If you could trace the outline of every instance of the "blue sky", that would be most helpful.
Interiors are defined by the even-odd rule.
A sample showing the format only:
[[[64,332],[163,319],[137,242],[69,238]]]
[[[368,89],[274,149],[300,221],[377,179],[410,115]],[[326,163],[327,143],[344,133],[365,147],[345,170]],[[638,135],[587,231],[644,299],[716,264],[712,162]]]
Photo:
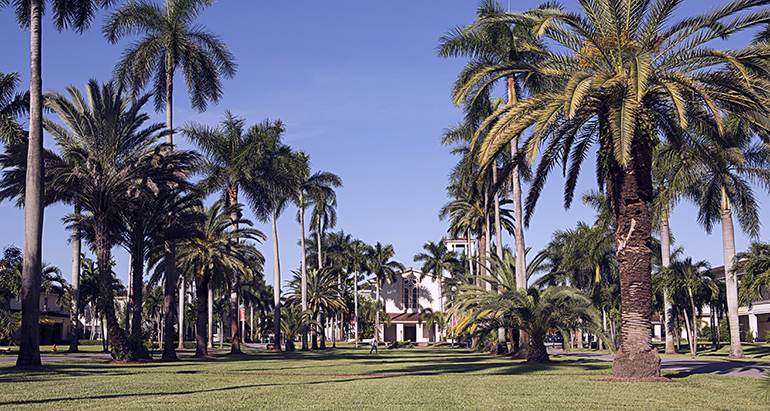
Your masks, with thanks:
[[[198,21],[220,36],[236,57],[239,65],[235,78],[224,81],[224,99],[201,114],[191,110],[181,78],[176,78],[174,125],[192,121],[216,126],[226,108],[252,125],[267,118],[280,119],[286,124],[285,142],[310,154],[314,171],[323,170],[339,174],[345,186],[338,190],[338,228],[368,243],[393,244],[398,262],[417,267],[412,258],[428,240],[436,241],[446,234],[446,223],[438,220],[438,209],[448,201],[445,192],[448,172],[457,159],[438,143],[443,130],[461,120],[462,112],[451,104],[450,88],[464,60],[436,58],[435,49],[439,37],[454,26],[471,24],[475,17],[477,1],[421,1],[399,0],[383,2],[341,1],[268,1],[222,0],[205,10]],[[128,40],[110,46],[100,34],[103,12],[90,30],[79,36],[70,32],[56,33],[46,16],[43,31],[43,88],[61,91],[70,83],[81,89],[89,78],[106,81]],[[554,230],[572,228],[577,221],[592,221],[593,211],[576,201],[570,210],[564,211],[562,197],[563,178],[555,172],[548,184],[529,228],[525,232],[527,246],[532,248],[529,259],[549,241]],[[723,265],[719,227],[709,236],[695,223],[696,210],[684,203],[673,211],[671,225],[677,241],[694,260],[706,259],[714,266]],[[0,71],[20,73],[25,90],[29,81],[29,33],[18,29],[11,8],[0,11],[0,35],[4,47]],[[58,204],[45,210],[43,260],[60,267],[68,279],[71,251],[61,218],[72,210]],[[296,208],[287,209],[278,222],[283,280],[300,264],[299,227],[295,220]],[[23,212],[7,202],[0,204],[1,247],[11,244],[23,247]],[[688,0],[679,10],[678,17],[705,10],[720,2]],[[593,167],[585,167],[577,193],[596,188]],[[272,284],[271,243],[269,239],[259,247],[268,261],[265,268],[267,282]],[[115,249],[118,275],[125,280],[128,258],[123,250]],[[723,47],[737,47],[749,41],[751,34],[733,37]],[[512,2],[512,10],[524,10],[541,2],[528,0]],[[736,225],[737,249],[746,249],[749,242]],[[769,196],[758,191],[764,220]],[[164,122],[164,113],[152,113],[153,121]],[[256,227],[269,234],[269,225],[256,222]],[[768,228],[763,226],[761,239],[768,240]],[[574,1],[563,2],[569,9],[576,10]],[[47,138],[44,146],[54,148],[53,142]],[[176,141],[189,147],[180,135]]]

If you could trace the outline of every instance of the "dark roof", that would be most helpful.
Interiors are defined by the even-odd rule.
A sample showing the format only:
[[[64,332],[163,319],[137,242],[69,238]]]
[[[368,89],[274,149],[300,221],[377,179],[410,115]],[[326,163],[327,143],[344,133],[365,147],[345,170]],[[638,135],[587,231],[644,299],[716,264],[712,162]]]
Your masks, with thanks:
[[[421,313],[387,313],[391,318],[391,322],[417,322]]]

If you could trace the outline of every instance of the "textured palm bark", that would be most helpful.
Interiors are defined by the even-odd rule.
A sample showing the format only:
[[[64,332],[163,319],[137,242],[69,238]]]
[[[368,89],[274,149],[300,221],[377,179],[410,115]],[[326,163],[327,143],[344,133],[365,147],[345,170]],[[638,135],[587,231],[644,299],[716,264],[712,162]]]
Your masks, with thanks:
[[[207,348],[213,348],[213,291],[210,280],[207,287],[207,300],[208,298],[207,307],[207,342]]]
[[[734,229],[731,210],[723,194],[722,225],[723,250],[726,290],[726,296],[728,312],[728,318],[730,334],[730,358],[744,358],[744,353],[741,345],[740,334],[740,327],[738,317],[738,302],[737,281],[736,276],[732,271],[734,263],[735,251],[735,244]]]
[[[277,234],[277,221],[276,209],[271,209],[271,220],[273,243],[273,273],[274,295],[274,330],[275,342],[274,351],[281,351],[281,331],[280,327],[281,315],[280,287],[281,281],[279,252]]]
[[[31,7],[30,36],[30,106],[29,133],[26,176],[25,205],[24,221],[25,227],[23,263],[21,289],[21,302],[22,314],[20,332],[20,345],[16,365],[20,367],[34,367],[41,366],[39,347],[40,340],[39,329],[39,313],[42,259],[43,199],[44,172],[43,165],[42,91],[41,56],[42,17],[43,7],[41,0],[33,0],[29,2]]]
[[[139,339],[142,339],[142,312],[143,290],[143,274],[144,264],[143,253],[144,245],[141,239],[139,243],[134,251],[134,255],[131,260],[132,266],[132,293],[130,302],[132,315],[131,320],[131,335]]]
[[[209,291],[210,277],[208,274],[204,274],[196,288],[196,295],[197,299],[196,310],[197,314],[196,321],[196,350],[195,357],[205,357],[209,355],[207,349],[209,344],[208,335],[208,318],[207,318]]]
[[[238,278],[234,276],[231,284],[230,297],[230,317],[231,339],[231,354],[241,354],[241,338],[242,338],[238,324],[239,319],[240,319],[238,303],[237,284]],[[238,204],[238,186],[234,185],[230,185],[228,189],[229,206],[233,206]],[[234,221],[240,218],[239,212],[234,211],[230,214],[230,218]],[[235,231],[239,228],[238,224],[231,224],[231,232]],[[233,239],[233,242],[237,242],[237,239]]]
[[[107,224],[102,216],[98,215],[94,217],[94,235],[97,254],[97,259],[99,274],[99,279],[100,297],[97,301],[99,308],[105,319],[107,330],[107,337],[112,350],[113,357],[118,360],[128,362],[137,360],[140,356],[130,348],[124,331],[119,325],[114,307],[114,299],[112,285],[112,275],[110,267],[110,247],[107,241]]]
[[[534,363],[543,363],[550,362],[546,347],[542,339],[536,339],[530,344],[530,348],[527,355],[527,362]]]
[[[652,200],[651,161],[652,157],[651,133],[646,131],[642,126],[638,126],[635,137],[631,145],[627,164],[624,169],[609,159],[614,159],[611,144],[603,144],[603,159],[608,162],[607,189],[611,208],[616,218],[616,258],[618,262],[622,305],[620,345],[613,362],[613,373],[616,378],[637,379],[660,377],[660,357],[652,345],[652,329],[651,324],[652,306],[651,249],[651,220],[648,206]]]
[[[178,295],[178,311],[177,315],[178,323],[178,344],[177,349],[184,349],[184,342],[186,330],[184,319],[185,303],[185,280],[182,276],[179,280]]]
[[[305,236],[304,214],[305,208],[303,190],[299,190],[299,208],[298,210],[299,222],[301,230],[300,242],[301,250],[301,300],[302,310],[306,311],[308,307],[307,296],[307,270]],[[301,335],[301,351],[308,351],[308,335],[305,330]]]

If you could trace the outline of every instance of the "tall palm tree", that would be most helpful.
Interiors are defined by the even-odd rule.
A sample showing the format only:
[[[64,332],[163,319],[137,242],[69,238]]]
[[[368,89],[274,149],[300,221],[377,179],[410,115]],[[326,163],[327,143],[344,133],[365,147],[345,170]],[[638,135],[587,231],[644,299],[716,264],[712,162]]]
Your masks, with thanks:
[[[726,116],[723,120],[725,124],[725,133],[719,136],[711,130],[712,122],[705,121],[695,126],[699,141],[698,150],[692,150],[690,161],[694,162],[695,181],[688,186],[688,195],[696,204],[699,210],[697,218],[708,234],[717,222],[721,223],[722,233],[728,315],[730,326],[730,357],[739,358],[744,356],[740,340],[738,313],[738,286],[733,265],[735,261],[735,238],[732,214],[736,212],[742,231],[753,238],[758,238],[760,225],[759,208],[751,183],[759,184],[765,191],[770,191],[770,149],[766,144],[756,141],[762,131],[734,116]]]
[[[44,197],[43,134],[42,44],[42,18],[46,8],[46,0],[13,1],[18,22],[21,28],[30,30],[30,68],[29,131],[26,174],[25,209],[24,273],[23,278],[21,338],[17,366],[40,366],[39,341],[39,288],[41,279],[40,268],[42,261],[42,240]],[[98,8],[110,6],[114,0],[81,0],[77,1],[49,1],[53,15],[54,28],[60,32],[65,28],[71,28],[80,34],[89,28]],[[9,6],[10,0],[0,0],[0,7]]]
[[[308,310],[315,314],[318,319],[316,326],[321,335],[322,342],[324,339],[323,328],[324,324],[323,315],[324,312],[331,312],[344,310],[345,307],[341,292],[338,286],[336,276],[328,266],[322,269],[311,268],[306,272],[307,280],[307,292]],[[292,303],[301,303],[301,282],[302,284],[301,272],[293,271],[293,277],[289,284],[290,288],[295,292],[286,299]],[[315,336],[313,338],[313,348],[316,349]],[[322,350],[325,346],[322,344]]]
[[[370,272],[375,276],[375,281],[377,288],[375,303],[380,303],[380,292],[385,283],[391,284],[395,282],[399,271],[403,272],[405,268],[403,264],[391,259],[395,256],[395,252],[393,246],[389,244],[383,245],[379,241],[369,249],[368,256]],[[380,332],[379,309],[376,314],[375,325],[375,338],[380,338]]]
[[[69,220],[83,232],[84,237],[95,246],[100,274],[101,299],[100,310],[106,317],[110,343],[118,359],[132,360],[143,354],[138,346],[129,346],[128,341],[115,316],[110,275],[111,248],[119,242],[120,214],[134,199],[134,194],[159,187],[182,184],[190,174],[190,167],[197,157],[192,153],[183,151],[172,153],[155,143],[163,126],[155,123],[144,128],[148,115],[139,112],[150,96],[145,96],[131,103],[114,83],[99,84],[93,79],[86,86],[87,99],[73,86],[68,87],[69,98],[57,92],[50,93],[47,99],[48,106],[60,116],[66,127],[52,121],[46,121],[46,127],[63,150],[66,156],[76,159],[74,167],[65,166],[60,170],[53,170],[55,177],[52,185],[68,193],[88,214],[70,216]]]
[[[648,205],[652,200],[651,165],[653,142],[662,136],[677,147],[688,143],[685,133],[690,119],[710,116],[720,135],[726,130],[721,111],[733,112],[744,117],[764,118],[769,112],[762,90],[766,89],[763,78],[747,75],[747,65],[761,70],[770,51],[767,47],[753,46],[746,49],[714,52],[710,42],[763,22],[770,14],[769,10],[751,10],[760,3],[752,0],[739,0],[678,23],[670,23],[679,3],[675,0],[603,0],[581,4],[583,14],[570,13],[559,8],[536,9],[525,13],[495,15],[482,18],[476,24],[498,21],[528,24],[564,51],[552,51],[537,69],[551,76],[556,84],[552,89],[500,109],[484,122],[495,124],[481,145],[481,159],[483,167],[489,167],[505,145],[533,125],[533,135],[525,143],[527,157],[533,162],[540,148],[544,148],[526,203],[527,222],[552,168],[561,161],[569,172],[565,186],[565,206],[570,205],[579,172],[589,149],[598,143],[597,180],[605,186],[616,222],[616,254],[619,265],[623,314],[622,319],[621,345],[613,363],[614,376],[622,378],[644,378],[660,376],[660,359],[651,342],[652,287],[650,257],[651,222]],[[734,92],[721,93],[728,83]]]
[[[358,291],[358,284],[363,279],[363,275],[370,271],[367,250],[370,248],[362,241],[357,239],[348,243],[345,250],[345,255],[347,262],[347,268],[348,272],[353,272],[354,298],[354,333],[355,347],[358,348],[359,326],[359,314]]]
[[[280,350],[280,293],[281,289],[280,276],[280,263],[277,233],[277,220],[280,215],[295,197],[301,182],[303,165],[292,153],[291,148],[282,142],[282,135],[285,129],[281,120],[273,121],[266,120],[252,128],[249,132],[254,132],[258,141],[254,148],[255,161],[250,164],[248,170],[248,180],[243,187],[248,194],[248,199],[257,219],[263,222],[270,221],[272,229],[274,301],[274,333],[276,350]]]
[[[149,2],[132,0],[124,4],[108,17],[102,29],[103,35],[113,45],[124,37],[134,35],[144,36],[138,41],[130,44],[115,67],[114,75],[122,84],[126,84],[136,93],[143,90],[152,77],[155,108],[158,112],[165,107],[166,116],[167,142],[173,145],[173,104],[174,76],[178,69],[184,77],[193,110],[205,112],[209,101],[217,104],[222,95],[221,77],[232,78],[236,70],[235,58],[218,36],[195,22],[205,8],[212,4],[212,0],[165,0],[163,6]]]
[[[218,127],[210,127],[193,123],[185,124],[182,131],[186,138],[199,147],[204,154],[206,159],[197,172],[203,175],[203,179],[197,185],[205,194],[221,191],[229,207],[239,203],[239,194],[243,191],[248,201],[252,203],[256,200],[254,191],[240,190],[249,178],[249,166],[258,160],[257,146],[264,131],[262,124],[254,126],[245,131],[245,120],[232,115],[230,111],[226,110]],[[240,353],[240,342],[241,338],[236,316],[238,295],[235,291],[235,284],[231,284],[231,328],[232,338],[231,353]],[[234,213],[231,217],[235,222],[240,216]],[[237,230],[237,224],[233,224],[230,229]]]
[[[20,124],[18,123],[17,118],[28,111],[29,107],[29,92],[20,93],[16,91],[19,81],[19,77],[17,73],[13,73],[5,74],[0,71],[0,141],[9,144],[18,144],[23,141],[24,131]]]
[[[207,328],[208,295],[209,285],[213,277],[227,273],[238,275],[248,269],[248,255],[258,255],[258,251],[250,244],[240,241],[244,240],[262,241],[266,238],[259,230],[239,226],[243,225],[251,225],[250,221],[244,219],[232,220],[230,214],[241,214],[238,210],[233,210],[237,205],[228,207],[218,201],[207,209],[197,210],[204,218],[199,222],[196,234],[180,242],[177,251],[177,260],[183,270],[191,273],[196,283],[197,311],[196,336],[196,357],[207,356],[208,337]],[[234,223],[239,225],[238,230],[229,230]],[[218,282],[227,283],[226,279],[213,279]]]
[[[302,311],[307,310],[307,296],[306,271],[307,267],[305,247],[305,209],[313,204],[313,201],[322,197],[328,198],[332,197],[336,199],[333,188],[337,188],[342,186],[342,181],[339,176],[329,172],[320,171],[309,176],[310,168],[309,155],[301,151],[295,153],[298,164],[307,164],[307,168],[299,167],[301,173],[300,180],[300,186],[295,201],[298,208],[297,219],[301,229],[300,246],[302,251],[301,256],[301,270],[303,279],[302,288]],[[307,341],[307,333],[302,333],[302,351],[308,350]]]
[[[166,0],[162,6],[150,2],[133,0],[124,4],[108,17],[102,28],[103,35],[113,45],[124,37],[134,35],[144,36],[138,41],[130,44],[113,70],[114,77],[122,84],[129,86],[135,94],[143,90],[152,77],[155,108],[157,112],[165,108],[166,116],[166,142],[173,148],[173,106],[174,76],[178,69],[183,74],[193,110],[205,112],[209,101],[217,104],[222,94],[221,77],[233,78],[237,66],[233,55],[217,35],[196,24],[195,20],[212,1],[208,0]],[[168,317],[174,305],[175,264],[172,260],[175,254],[173,241],[166,244],[165,268],[167,281],[166,300]],[[177,358],[171,344],[164,350],[163,357],[168,359]],[[166,321],[167,333],[172,334],[171,321]],[[237,341],[232,349],[240,349]]]

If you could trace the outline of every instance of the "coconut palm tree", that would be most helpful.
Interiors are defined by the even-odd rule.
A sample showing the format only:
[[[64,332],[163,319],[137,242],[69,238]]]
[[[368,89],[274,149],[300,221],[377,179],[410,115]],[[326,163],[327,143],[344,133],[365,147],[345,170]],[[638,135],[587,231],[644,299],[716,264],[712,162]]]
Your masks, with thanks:
[[[392,259],[395,255],[394,247],[390,244],[384,245],[378,242],[370,248],[368,253],[369,267],[371,272],[375,278],[375,284],[377,287],[375,302],[380,302],[380,293],[382,288],[386,282],[390,284],[396,281],[397,273],[405,269],[404,265]],[[380,338],[380,333],[379,309],[376,313],[375,326],[375,338]]]
[[[737,0],[700,16],[690,17],[680,23],[670,23],[679,1],[661,0],[653,3],[641,0],[603,0],[580,5],[584,14],[571,13],[559,8],[534,9],[529,12],[482,17],[476,24],[498,21],[528,24],[564,51],[552,52],[538,66],[538,70],[551,76],[556,84],[551,90],[503,107],[484,122],[495,124],[481,145],[481,166],[490,167],[501,150],[518,135],[533,125],[532,135],[525,144],[526,155],[532,162],[538,156],[540,162],[526,201],[527,222],[552,168],[561,161],[568,172],[565,187],[565,207],[570,205],[579,172],[589,149],[598,143],[597,180],[605,186],[616,222],[616,252],[620,275],[623,316],[620,348],[613,363],[614,376],[622,378],[659,377],[660,360],[651,343],[650,325],[652,294],[650,256],[651,223],[648,205],[652,200],[651,161],[654,141],[663,137],[677,147],[689,143],[685,133],[691,118],[711,117],[719,135],[725,134],[724,110],[748,118],[765,118],[769,111],[763,93],[766,88],[763,77],[747,75],[747,65],[762,70],[769,48],[755,45],[746,49],[714,52],[712,41],[764,22],[770,11],[751,9],[760,4],[752,0]],[[731,93],[721,92],[727,84],[734,86]]]
[[[254,147],[254,155],[256,160],[249,165],[247,182],[243,185],[244,191],[248,193],[248,200],[258,220],[264,222],[270,221],[272,228],[273,258],[274,310],[274,330],[276,350],[280,350],[280,263],[277,233],[277,219],[295,197],[301,183],[303,164],[297,157],[292,154],[291,148],[282,142],[282,135],[286,131],[281,120],[273,121],[266,120],[252,128],[249,132],[256,134],[257,142]]]
[[[208,334],[207,329],[208,293],[210,281],[227,284],[228,277],[237,276],[248,269],[248,255],[256,255],[260,253],[251,245],[240,240],[260,241],[265,239],[265,235],[255,229],[240,226],[251,225],[250,221],[240,218],[236,220],[231,219],[232,214],[241,214],[239,210],[232,210],[238,206],[225,206],[220,200],[207,209],[197,209],[203,218],[199,221],[196,234],[181,241],[177,249],[177,260],[182,270],[191,273],[196,283],[197,311],[196,338],[196,357],[204,357],[208,355]],[[237,230],[230,229],[233,224],[239,225]],[[217,276],[225,277],[218,280]]]
[[[17,21],[22,29],[28,29],[30,33],[30,79],[28,152],[26,164],[25,219],[24,263],[21,337],[19,354],[17,360],[17,366],[40,366],[39,341],[39,288],[41,279],[40,268],[42,261],[42,241],[44,197],[43,102],[42,75],[42,18],[48,2],[53,16],[54,28],[60,32],[65,28],[71,28],[79,34],[89,28],[98,8],[110,6],[114,0],[48,1],[43,0],[13,1]],[[0,7],[9,6],[10,0],[0,0]]]
[[[118,360],[130,360],[142,355],[141,347],[127,345],[128,341],[115,316],[109,267],[111,248],[119,242],[120,214],[134,199],[135,194],[167,186],[183,184],[190,173],[190,166],[197,159],[193,153],[183,151],[172,153],[155,144],[163,125],[155,124],[144,127],[149,116],[139,112],[150,96],[145,96],[131,103],[114,83],[99,84],[93,79],[86,86],[87,99],[73,86],[68,87],[69,98],[57,92],[50,93],[47,100],[49,107],[60,116],[66,127],[52,121],[46,121],[46,127],[63,150],[66,156],[76,159],[74,167],[64,166],[59,170],[53,170],[55,178],[52,184],[58,190],[67,192],[88,214],[72,215],[67,219],[75,226],[79,226],[86,240],[95,246],[100,274],[101,299],[99,308],[106,318],[110,343]]]
[[[13,73],[5,74],[0,71],[0,141],[9,144],[18,144],[23,142],[24,138],[24,130],[18,122],[17,118],[27,112],[29,108],[29,92],[20,93],[16,91],[19,81],[18,73]]]

